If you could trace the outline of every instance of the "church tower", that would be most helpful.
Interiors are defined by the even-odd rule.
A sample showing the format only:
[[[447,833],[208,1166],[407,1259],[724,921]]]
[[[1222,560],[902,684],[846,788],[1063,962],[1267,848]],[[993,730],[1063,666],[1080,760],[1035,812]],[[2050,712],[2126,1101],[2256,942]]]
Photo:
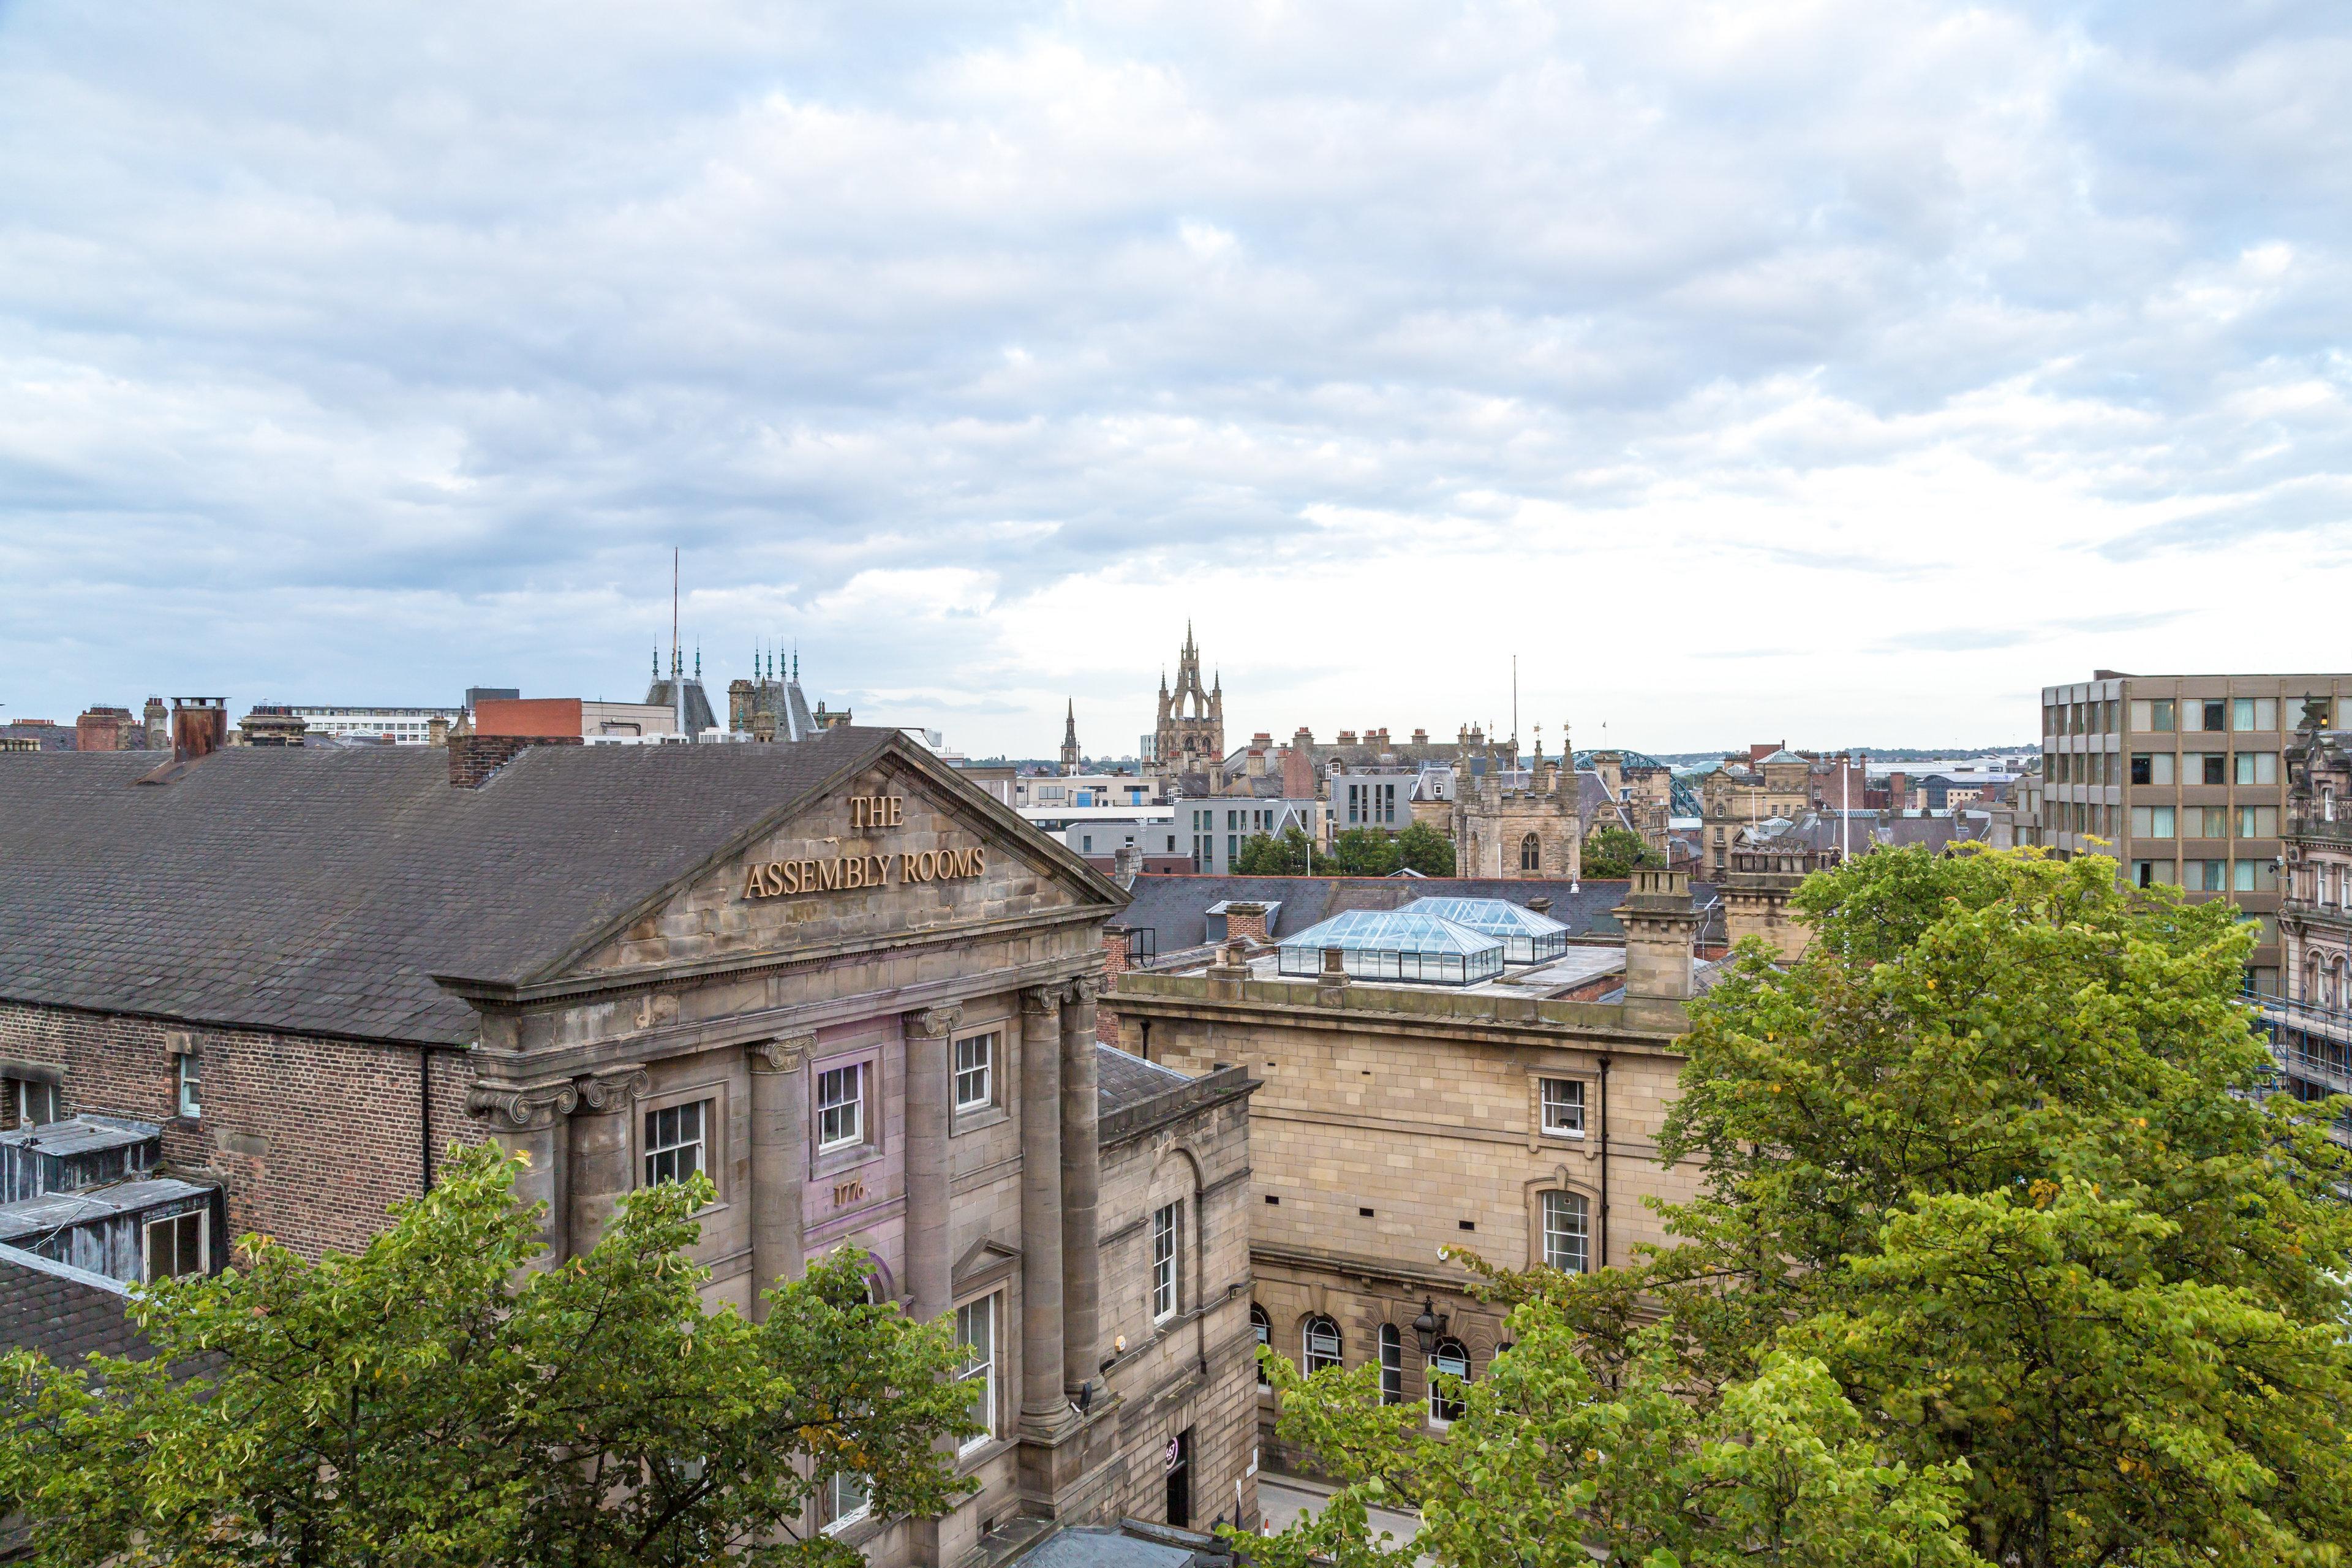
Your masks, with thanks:
[[[1225,755],[1221,677],[1203,683],[1199,652],[1190,622],[1180,655],[1176,682],[1172,692],[1163,674],[1155,732],[1154,767],[1166,791],[1197,796],[1213,793],[1219,783]]]
[[[1060,750],[1060,764],[1063,774],[1066,776],[1076,775],[1081,770],[1081,752],[1075,728],[1074,702],[1066,710],[1066,729]]]

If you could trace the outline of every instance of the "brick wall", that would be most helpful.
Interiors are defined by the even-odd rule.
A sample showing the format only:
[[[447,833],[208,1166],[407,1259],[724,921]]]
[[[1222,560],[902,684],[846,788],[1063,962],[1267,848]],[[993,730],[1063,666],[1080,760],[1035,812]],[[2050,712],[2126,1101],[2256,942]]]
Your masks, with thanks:
[[[417,1194],[422,1184],[419,1049],[256,1031],[183,1027],[156,1020],[0,1002],[0,1055],[55,1066],[64,1070],[63,1110],[128,1116],[161,1124],[165,1163],[223,1181],[231,1234],[263,1231],[310,1258],[328,1247],[354,1249],[383,1226],[389,1204]],[[463,1052],[432,1051],[431,1123],[436,1163],[450,1141],[478,1142],[484,1131],[463,1109],[474,1073]],[[173,1055],[167,1035],[183,1035],[200,1056],[203,1115],[194,1121],[175,1116]]]
[[[454,787],[478,788],[489,775],[522,751],[533,745],[583,745],[580,734],[547,736],[478,735],[452,738],[448,747],[450,779]]]
[[[1104,929],[1102,943],[1104,955],[1103,987],[1106,1002],[1109,991],[1116,984],[1116,977],[1129,969],[1130,934],[1124,927],[1109,926]],[[1097,1039],[1102,1044],[1118,1047],[1122,1044],[1118,1013],[1098,1002],[1096,1016]]]

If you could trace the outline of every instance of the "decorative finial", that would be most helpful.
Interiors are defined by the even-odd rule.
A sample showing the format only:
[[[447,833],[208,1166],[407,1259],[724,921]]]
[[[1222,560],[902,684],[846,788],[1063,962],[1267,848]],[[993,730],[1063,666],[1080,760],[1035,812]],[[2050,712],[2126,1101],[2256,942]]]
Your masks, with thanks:
[[[700,658],[700,650],[698,643],[695,658],[694,673],[694,679],[698,683],[701,679]]]

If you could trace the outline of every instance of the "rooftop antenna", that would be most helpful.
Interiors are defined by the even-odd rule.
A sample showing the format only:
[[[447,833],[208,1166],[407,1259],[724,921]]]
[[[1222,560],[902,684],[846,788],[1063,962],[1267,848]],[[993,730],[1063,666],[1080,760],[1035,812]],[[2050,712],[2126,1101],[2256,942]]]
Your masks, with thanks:
[[[688,728],[688,713],[678,633],[679,580],[679,549],[673,546],[673,687],[674,727],[680,739],[689,741],[693,739]]]
[[[1511,695],[1513,718],[1512,735],[1513,752],[1516,759],[1519,734],[1517,726],[1518,717],[1517,657],[1515,652],[1511,657]]]

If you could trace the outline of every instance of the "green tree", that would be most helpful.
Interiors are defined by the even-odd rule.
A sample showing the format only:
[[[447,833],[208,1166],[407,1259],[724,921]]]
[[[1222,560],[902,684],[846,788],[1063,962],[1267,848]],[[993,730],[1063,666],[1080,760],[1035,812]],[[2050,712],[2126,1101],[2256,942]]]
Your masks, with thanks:
[[[1612,825],[1600,828],[1584,840],[1581,854],[1581,875],[1593,879],[1621,879],[1628,877],[1636,868],[1663,867],[1664,858],[1649,848],[1639,835],[1621,826]]]
[[[808,1501],[838,1473],[864,1479],[877,1515],[940,1515],[965,1492],[941,1441],[976,1431],[949,1333],[867,1301],[864,1263],[845,1252],[772,1293],[764,1322],[702,1307],[705,1274],[681,1255],[698,1235],[692,1213],[714,1195],[705,1178],[635,1194],[593,1252],[545,1271],[528,1270],[538,1215],[512,1201],[518,1163],[488,1149],[458,1153],[433,1193],[397,1207],[393,1224],[357,1254],[307,1262],[264,1237],[245,1237],[239,1268],[137,1290],[131,1310],[159,1354],[61,1370],[26,1352],[5,1360],[8,1407],[0,1435],[0,1500],[31,1523],[40,1564],[205,1565],[541,1565],[857,1563],[856,1551],[801,1524]]]
[[[1231,867],[1235,874],[1256,876],[1294,876],[1307,873],[1311,847],[1307,835],[1296,825],[1286,826],[1278,838],[1263,833],[1253,836],[1243,844]]]
[[[1327,858],[1318,856],[1318,867],[1328,874],[1356,877],[1383,877],[1394,872],[1402,865],[1395,835],[1378,827],[1362,826],[1342,830],[1335,835]]]
[[[1415,821],[1397,834],[1395,845],[1402,867],[1431,877],[1453,877],[1455,873],[1455,848],[1452,840],[1426,823]]]
[[[1912,851],[1874,855],[1807,880],[1795,901],[1818,935],[1805,960],[1780,969],[1751,951],[1699,1005],[1660,1157],[1705,1160],[1705,1195],[1667,1214],[1686,1245],[1655,1258],[1645,1281],[1690,1326],[1692,1367],[1720,1379],[1777,1348],[1818,1356],[1892,1451],[1920,1467],[1967,1461],[1969,1533],[1985,1560],[2026,1565],[2335,1563],[2352,1536],[2352,1367],[2342,1341],[2352,1222],[2338,1197],[2352,1172],[2324,1130],[2330,1110],[2263,1095],[2269,1056],[2236,997],[2252,932],[2227,906],[2118,888],[2109,859]]]
[[[1795,897],[1817,939],[1793,966],[1750,944],[1693,1011],[1687,1060],[1659,1154],[1706,1170],[1696,1201],[1658,1206],[1679,1245],[1651,1252],[1633,1268],[1524,1274],[1476,1266],[1520,1342],[1486,1381],[1503,1391],[1538,1365],[1554,1383],[1539,1403],[1473,1407],[1482,1462],[1384,1446],[1370,1420],[1307,1399],[1297,1430],[1355,1492],[1315,1527],[1342,1557],[1350,1497],[1423,1502],[1431,1526],[1414,1545],[1444,1565],[1534,1552],[1549,1497],[1555,1525],[1627,1562],[1949,1562],[1933,1524],[1948,1502],[1974,1560],[2003,1568],[2189,1568],[2190,1564],[2316,1565],[2352,1563],[2352,1353],[2347,1353],[2347,1279],[2352,1279],[2352,1163],[2326,1130],[2342,1106],[2267,1095],[2268,1053],[2236,995],[2252,932],[2226,906],[2117,886],[2112,861],[2038,853],[1878,853],[1807,879]],[[1810,1496],[1844,1500],[1802,1519],[1771,1500],[1787,1486],[1720,1509],[1689,1458],[1811,1477]],[[1591,1441],[1587,1465],[1619,1466],[1621,1479],[1578,1472],[1559,1459],[1580,1423],[1609,1419],[1616,1442]],[[1520,1360],[1557,1334],[1561,1350]]]
[[[1820,1362],[1775,1352],[1751,1380],[1701,1399],[1689,1397],[1665,1327],[1636,1333],[1614,1386],[1605,1388],[1587,1363],[1582,1340],[1540,1293],[1514,1308],[1509,1332],[1515,1346],[1477,1380],[1453,1384],[1462,1407],[1443,1437],[1423,1431],[1417,1406],[1380,1404],[1370,1365],[1302,1377],[1285,1357],[1260,1352],[1280,1399],[1282,1434],[1326,1458],[1339,1489],[1317,1515],[1249,1548],[1254,1560],[1273,1568],[1404,1568],[1423,1555],[1451,1568],[1588,1568],[1597,1558],[1613,1568],[1725,1568],[1756,1563],[1821,1568],[1862,1564],[1956,1568],[1970,1560],[1957,1526],[1962,1466],[1914,1469],[1883,1452]],[[1368,1510],[1402,1506],[1421,1510],[1423,1528],[1409,1544],[1373,1531]]]

